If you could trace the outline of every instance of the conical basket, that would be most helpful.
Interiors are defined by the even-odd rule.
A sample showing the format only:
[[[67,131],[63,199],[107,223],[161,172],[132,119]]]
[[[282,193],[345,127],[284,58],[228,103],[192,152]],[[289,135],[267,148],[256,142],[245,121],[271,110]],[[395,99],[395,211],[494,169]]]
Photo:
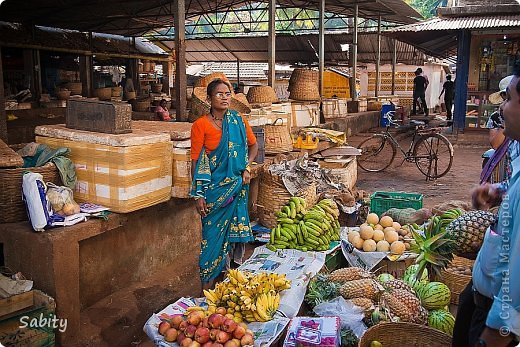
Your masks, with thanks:
[[[290,91],[290,99],[302,101],[315,101],[320,100],[319,88],[317,83],[310,81],[303,81],[295,83],[291,88]]]
[[[249,88],[247,95],[247,100],[252,104],[270,104],[274,102],[279,102],[278,98],[275,92],[271,86],[254,86]]]
[[[209,114],[210,110],[210,105],[207,101],[207,96],[206,87],[194,87],[191,102],[191,106],[189,116],[189,121],[193,121],[205,114]]]
[[[319,72],[316,70],[301,68],[296,68],[298,69],[294,69],[291,75],[289,82],[289,91],[291,91],[292,87],[301,82],[313,82],[317,84],[319,83]]]
[[[231,100],[230,106],[229,108],[243,114],[250,114],[251,112],[251,107],[245,95],[241,93],[238,93],[233,96]]]
[[[216,79],[221,79],[225,81],[231,85],[231,84],[225,74],[221,72],[215,72],[203,77],[200,78],[195,82],[194,87],[207,87],[211,81],[215,80]]]

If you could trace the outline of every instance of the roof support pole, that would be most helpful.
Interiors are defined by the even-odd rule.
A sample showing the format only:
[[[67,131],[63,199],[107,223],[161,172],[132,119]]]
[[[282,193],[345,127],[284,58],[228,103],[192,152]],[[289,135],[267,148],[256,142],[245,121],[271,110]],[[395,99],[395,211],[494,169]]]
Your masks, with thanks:
[[[359,10],[357,2],[354,6],[354,21],[352,51],[352,67],[351,80],[350,87],[352,100],[357,101],[358,99],[356,86],[357,74],[357,64],[358,38]]]
[[[379,97],[380,83],[380,75],[381,53],[381,17],[379,14],[378,18],[377,33],[377,42],[376,63],[376,78],[375,93],[375,97]]]
[[[1,47],[0,48],[0,139],[6,143],[7,144],[8,143],[7,128],[7,117],[5,109],[4,83],[3,76],[2,60]]]
[[[240,61],[241,60],[237,59],[237,87],[239,86],[240,82]]]
[[[269,0],[269,6],[268,11],[269,11],[268,34],[268,85],[274,88],[275,86],[275,77],[276,65],[275,67],[276,59],[276,29],[275,25],[276,17],[276,0]]]
[[[82,84],[82,96],[93,97],[93,61],[92,56],[85,56],[81,55],[79,58],[79,79]]]
[[[457,40],[458,47],[457,50],[457,75],[455,83],[454,117],[454,132],[463,131],[465,126],[467,94],[467,86],[469,70],[469,62],[471,38],[471,34],[469,30],[459,30]]]
[[[397,56],[397,41],[396,39],[392,39],[392,68],[391,87],[391,94],[395,96],[395,78],[396,74]]]
[[[325,0],[320,0],[319,7],[319,90],[320,96],[324,96],[324,76],[325,54],[325,35],[324,37],[325,29],[325,22],[324,18],[325,14]]]
[[[187,102],[187,98],[186,94],[187,88],[186,59],[185,24],[185,0],[179,0],[175,2],[174,9],[174,23],[176,56],[175,87],[175,94],[176,116],[176,121],[187,121],[187,115],[186,110]]]

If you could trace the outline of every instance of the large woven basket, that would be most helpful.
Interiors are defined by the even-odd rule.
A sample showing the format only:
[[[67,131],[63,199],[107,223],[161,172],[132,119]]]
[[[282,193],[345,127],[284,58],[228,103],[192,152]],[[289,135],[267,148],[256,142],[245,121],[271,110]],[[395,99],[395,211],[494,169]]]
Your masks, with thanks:
[[[95,89],[94,93],[99,99],[100,100],[111,100],[112,92],[112,88],[108,87],[106,88],[99,88]]]
[[[251,107],[245,95],[241,93],[237,93],[232,97],[229,109],[235,110],[243,114],[250,114],[251,112]]]
[[[440,280],[448,286],[451,292],[451,304],[458,305],[460,293],[466,288],[471,279],[471,275],[465,275],[452,272],[445,270],[441,270],[441,276]],[[463,266],[472,267],[475,261],[469,259],[457,256],[453,256],[455,257],[447,268]]]
[[[0,169],[0,212],[0,223],[10,223],[28,220],[26,209],[23,201],[22,200],[22,177],[24,172],[29,171],[41,174],[45,182],[52,182],[58,185],[62,185],[58,170],[53,163],[48,163],[45,165],[40,167],[26,168]]]
[[[274,213],[280,210],[289,200],[292,195],[286,189],[280,176],[271,174],[268,169],[263,171],[261,179],[262,185],[260,183],[257,204],[258,206],[259,220],[262,225],[269,228],[275,227],[277,223]],[[297,195],[300,196],[306,200],[308,207],[316,203],[316,184],[314,183],[309,185],[306,189]]]
[[[141,112],[146,112],[150,110],[150,100],[146,99],[147,100],[135,100],[132,104],[134,111]]]
[[[206,88],[210,82],[216,79],[221,79],[229,83],[230,83],[229,80],[224,73],[220,72],[215,72],[203,77],[202,77],[195,82],[194,87],[202,87]]]
[[[70,90],[66,89],[61,89],[56,92],[57,98],[60,100],[68,100],[70,98],[71,92]]]
[[[297,84],[301,82],[313,82],[317,84],[319,83],[319,72],[316,70],[307,69],[303,68],[296,68],[298,69],[294,69],[291,75],[289,82],[289,91]]]
[[[121,97],[122,95],[122,87],[112,87],[111,90],[111,96],[114,97]]]
[[[265,138],[265,150],[266,154],[274,154],[285,153],[289,152],[293,150],[293,144],[289,130],[286,125],[284,125],[281,118],[279,118],[272,124],[268,124],[264,126]]]
[[[125,100],[132,100],[136,98],[137,94],[135,91],[126,91],[124,94]]]
[[[254,86],[249,88],[247,95],[247,100],[252,104],[270,104],[274,102],[279,102],[278,98],[275,92],[271,86]]]
[[[161,93],[163,88],[163,85],[158,83],[154,83],[153,85],[152,83],[151,89],[153,93]]]
[[[65,88],[71,91],[71,95],[81,95],[82,93],[82,83],[80,82],[69,82],[65,84]]]
[[[190,121],[194,121],[201,116],[210,113],[210,105],[207,101],[207,94],[206,87],[195,87],[192,94],[191,103],[190,113],[189,115]]]
[[[318,84],[312,81],[303,81],[295,83],[291,85],[290,94],[290,99],[302,101],[315,101],[320,100],[320,96]]]
[[[448,335],[440,331],[423,325],[401,322],[384,322],[371,327],[365,332],[359,341],[358,347],[370,347],[371,341],[379,341],[383,347],[410,347],[414,346],[429,347],[447,347],[452,345],[452,338]]]

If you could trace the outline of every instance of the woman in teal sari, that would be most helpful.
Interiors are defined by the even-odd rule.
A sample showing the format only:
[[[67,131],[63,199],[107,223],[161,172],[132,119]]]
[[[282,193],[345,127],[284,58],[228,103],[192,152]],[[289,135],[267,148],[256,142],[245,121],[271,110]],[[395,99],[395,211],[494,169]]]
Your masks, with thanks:
[[[248,242],[253,240],[248,213],[248,198],[250,178],[250,165],[256,156],[258,148],[254,135],[246,120],[235,111],[228,109],[231,101],[231,87],[227,82],[218,79],[211,82],[207,88],[208,99],[211,105],[210,114],[201,117],[193,123],[191,136],[192,180],[192,189],[191,194],[196,200],[197,209],[202,218],[202,234],[201,251],[199,261],[201,279],[204,288],[212,287],[214,280],[223,270],[226,263],[226,259],[233,243]]]

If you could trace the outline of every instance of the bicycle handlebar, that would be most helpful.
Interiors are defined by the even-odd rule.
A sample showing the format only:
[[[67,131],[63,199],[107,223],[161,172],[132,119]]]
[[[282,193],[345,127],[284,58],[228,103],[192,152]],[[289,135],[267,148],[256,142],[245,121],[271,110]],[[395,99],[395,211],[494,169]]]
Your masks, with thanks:
[[[394,120],[393,117],[395,115],[395,111],[391,110],[386,113],[382,116],[388,120],[388,125],[394,125],[398,126],[400,121],[401,120]]]

